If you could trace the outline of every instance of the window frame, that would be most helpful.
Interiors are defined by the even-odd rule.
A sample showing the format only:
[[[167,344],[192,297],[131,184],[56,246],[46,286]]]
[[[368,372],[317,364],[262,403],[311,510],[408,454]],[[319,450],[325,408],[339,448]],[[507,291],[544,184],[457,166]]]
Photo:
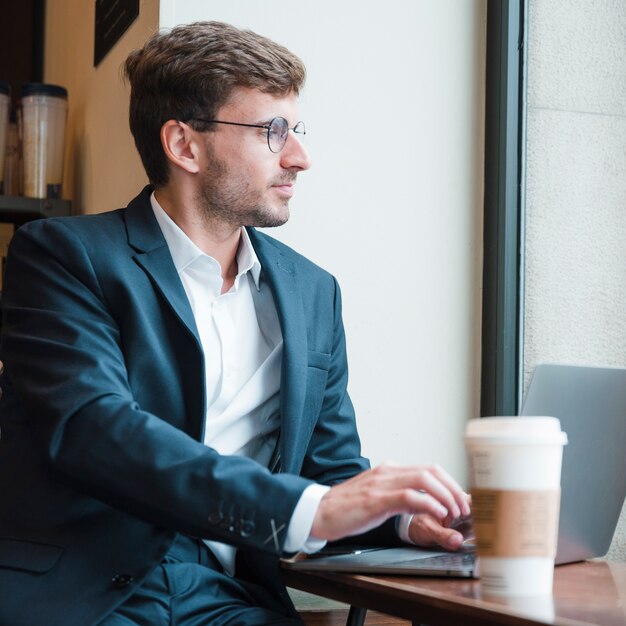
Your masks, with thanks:
[[[484,227],[481,393],[481,416],[498,415],[515,415],[519,413],[521,398],[523,287],[523,249],[524,163],[526,57],[525,24],[527,9],[526,0],[488,0],[487,15],[485,129]]]

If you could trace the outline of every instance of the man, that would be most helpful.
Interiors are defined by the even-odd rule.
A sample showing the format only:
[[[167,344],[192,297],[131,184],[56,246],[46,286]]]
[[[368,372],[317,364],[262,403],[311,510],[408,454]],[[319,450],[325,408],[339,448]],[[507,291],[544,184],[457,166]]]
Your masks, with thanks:
[[[286,553],[317,550],[327,542],[367,532],[362,540],[393,544],[403,540],[457,548],[463,539],[450,523],[469,513],[468,496],[441,468],[369,468],[362,454],[347,390],[347,362],[339,290],[333,277],[252,226],[278,226],[287,220],[297,175],[310,166],[295,101],[305,77],[302,62],[285,48],[255,34],[215,22],[191,24],[158,34],[128,57],[125,68],[131,87],[130,126],[151,184],[124,209],[97,215],[39,221],[22,228],[13,239],[7,263],[3,301],[1,438],[0,443],[0,623],[14,626],[171,624],[300,624],[281,580],[277,558]]]

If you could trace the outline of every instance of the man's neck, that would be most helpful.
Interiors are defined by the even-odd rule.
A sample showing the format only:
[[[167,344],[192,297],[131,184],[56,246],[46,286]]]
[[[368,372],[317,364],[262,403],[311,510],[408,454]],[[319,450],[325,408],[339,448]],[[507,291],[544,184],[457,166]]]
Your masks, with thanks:
[[[241,227],[234,227],[200,213],[195,204],[188,199],[173,194],[166,188],[155,189],[155,198],[166,213],[200,250],[218,261],[222,270],[223,285],[222,293],[227,292],[233,285],[238,269],[236,257],[241,238]]]

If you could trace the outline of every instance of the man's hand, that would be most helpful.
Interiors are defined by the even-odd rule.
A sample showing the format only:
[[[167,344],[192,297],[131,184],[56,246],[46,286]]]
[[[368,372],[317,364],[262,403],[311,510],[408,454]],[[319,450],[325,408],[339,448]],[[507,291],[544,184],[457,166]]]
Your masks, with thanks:
[[[400,513],[427,514],[442,526],[450,526],[455,519],[470,514],[469,497],[453,479],[440,466],[416,467],[400,467],[383,464],[375,468],[364,472],[330,489],[321,500],[311,530],[311,537],[330,541],[365,532],[378,526],[387,519]]]

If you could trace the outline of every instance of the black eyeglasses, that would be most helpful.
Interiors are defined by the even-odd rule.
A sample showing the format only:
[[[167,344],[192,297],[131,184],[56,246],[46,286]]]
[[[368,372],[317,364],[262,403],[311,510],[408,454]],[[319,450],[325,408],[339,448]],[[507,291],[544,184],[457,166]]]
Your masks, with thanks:
[[[289,128],[287,119],[280,117],[275,117],[267,125],[241,123],[218,120],[208,120],[200,118],[195,118],[187,121],[196,121],[206,123],[215,123],[254,128],[261,128],[267,130],[267,141],[270,151],[274,153],[279,153],[285,146],[288,136],[289,129],[296,134],[305,135],[306,133],[304,122],[300,121],[292,128]]]

